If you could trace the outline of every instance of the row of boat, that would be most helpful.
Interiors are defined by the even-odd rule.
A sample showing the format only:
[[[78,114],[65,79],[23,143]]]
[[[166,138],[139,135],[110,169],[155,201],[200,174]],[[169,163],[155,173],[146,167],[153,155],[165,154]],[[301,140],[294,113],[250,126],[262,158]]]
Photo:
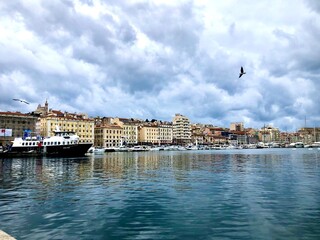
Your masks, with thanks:
[[[250,149],[273,148],[316,148],[320,149],[320,142],[316,142],[310,145],[306,145],[301,142],[296,142],[298,143],[293,143],[288,145],[284,145],[273,143],[244,144],[242,145],[222,145],[208,146],[194,145],[182,146],[178,145],[162,146],[147,146],[139,145],[131,147],[127,146],[111,147],[104,148],[98,147],[91,147],[88,151],[88,153],[101,154],[108,152],[131,152],[154,151],[174,151],[197,150],[219,150],[242,149]]]
[[[134,152],[153,151],[174,151],[193,150],[198,150],[198,148],[185,147],[181,146],[166,146],[154,147],[137,145],[137,146],[130,147],[126,146],[113,147],[105,148],[99,148],[91,147],[88,151],[88,153],[101,154],[107,152]]]
[[[124,146],[105,148],[97,148],[92,146],[92,143],[80,143],[79,138],[73,131],[61,131],[57,127],[53,137],[39,138],[35,137],[15,138],[11,145],[4,148],[0,145],[0,157],[10,157],[33,156],[62,156],[66,157],[73,156],[83,156],[87,153],[101,154],[107,152],[130,152],[153,151],[173,151],[196,150],[215,150],[253,148],[261,148],[284,147],[284,146],[277,144],[261,144],[263,143],[254,144],[236,145],[238,146],[230,145],[202,146],[198,145],[178,146],[180,145],[160,146],[152,146],[154,147],[140,145],[131,147]],[[316,148],[320,149],[320,142],[316,142],[310,145],[306,145],[301,142],[299,142],[285,146],[285,147],[298,148],[308,147],[309,148]]]

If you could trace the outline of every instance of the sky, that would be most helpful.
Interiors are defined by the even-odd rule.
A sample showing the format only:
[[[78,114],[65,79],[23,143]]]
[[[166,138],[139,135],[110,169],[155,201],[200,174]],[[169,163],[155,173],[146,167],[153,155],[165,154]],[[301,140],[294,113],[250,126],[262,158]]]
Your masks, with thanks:
[[[231,122],[243,122],[245,127],[261,128],[265,125],[270,125],[284,131],[295,131],[302,127],[320,127],[320,0],[227,0],[223,1],[201,0],[41,0],[1,0],[0,8],[0,111],[19,111],[25,113],[33,111],[47,100],[50,108],[67,112],[86,113],[92,117],[118,117],[172,121],[175,114],[179,113],[189,118],[192,123],[212,124],[216,126],[229,127]],[[30,105],[11,100],[14,98],[26,99]],[[240,66],[244,66],[246,74],[239,78]]]

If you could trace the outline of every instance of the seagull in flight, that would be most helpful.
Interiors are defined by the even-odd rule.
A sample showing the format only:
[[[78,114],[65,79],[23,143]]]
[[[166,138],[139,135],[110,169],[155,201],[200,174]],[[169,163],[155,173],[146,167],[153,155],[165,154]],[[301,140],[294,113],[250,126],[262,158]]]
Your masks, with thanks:
[[[12,100],[21,102],[23,103],[28,104],[30,103],[22,99],[17,99],[15,98]]]
[[[244,71],[244,70],[242,66],[241,67],[239,77],[239,78],[243,75],[247,73],[245,72]]]

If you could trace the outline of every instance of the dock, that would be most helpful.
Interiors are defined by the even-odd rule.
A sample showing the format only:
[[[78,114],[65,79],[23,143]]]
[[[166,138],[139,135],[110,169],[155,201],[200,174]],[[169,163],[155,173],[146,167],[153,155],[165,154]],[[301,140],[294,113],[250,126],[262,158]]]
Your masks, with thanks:
[[[0,230],[0,240],[17,240],[3,231],[1,230]]]

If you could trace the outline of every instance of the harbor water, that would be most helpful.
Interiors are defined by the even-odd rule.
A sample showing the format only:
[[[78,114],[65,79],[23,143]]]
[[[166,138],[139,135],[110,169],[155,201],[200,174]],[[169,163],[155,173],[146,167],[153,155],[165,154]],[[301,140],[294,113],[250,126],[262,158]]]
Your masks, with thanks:
[[[17,239],[184,239],[320,239],[320,149],[244,149],[238,150],[171,151],[116,153],[106,153],[102,155],[93,155],[76,158],[32,158],[0,159],[0,230],[4,231]]]

